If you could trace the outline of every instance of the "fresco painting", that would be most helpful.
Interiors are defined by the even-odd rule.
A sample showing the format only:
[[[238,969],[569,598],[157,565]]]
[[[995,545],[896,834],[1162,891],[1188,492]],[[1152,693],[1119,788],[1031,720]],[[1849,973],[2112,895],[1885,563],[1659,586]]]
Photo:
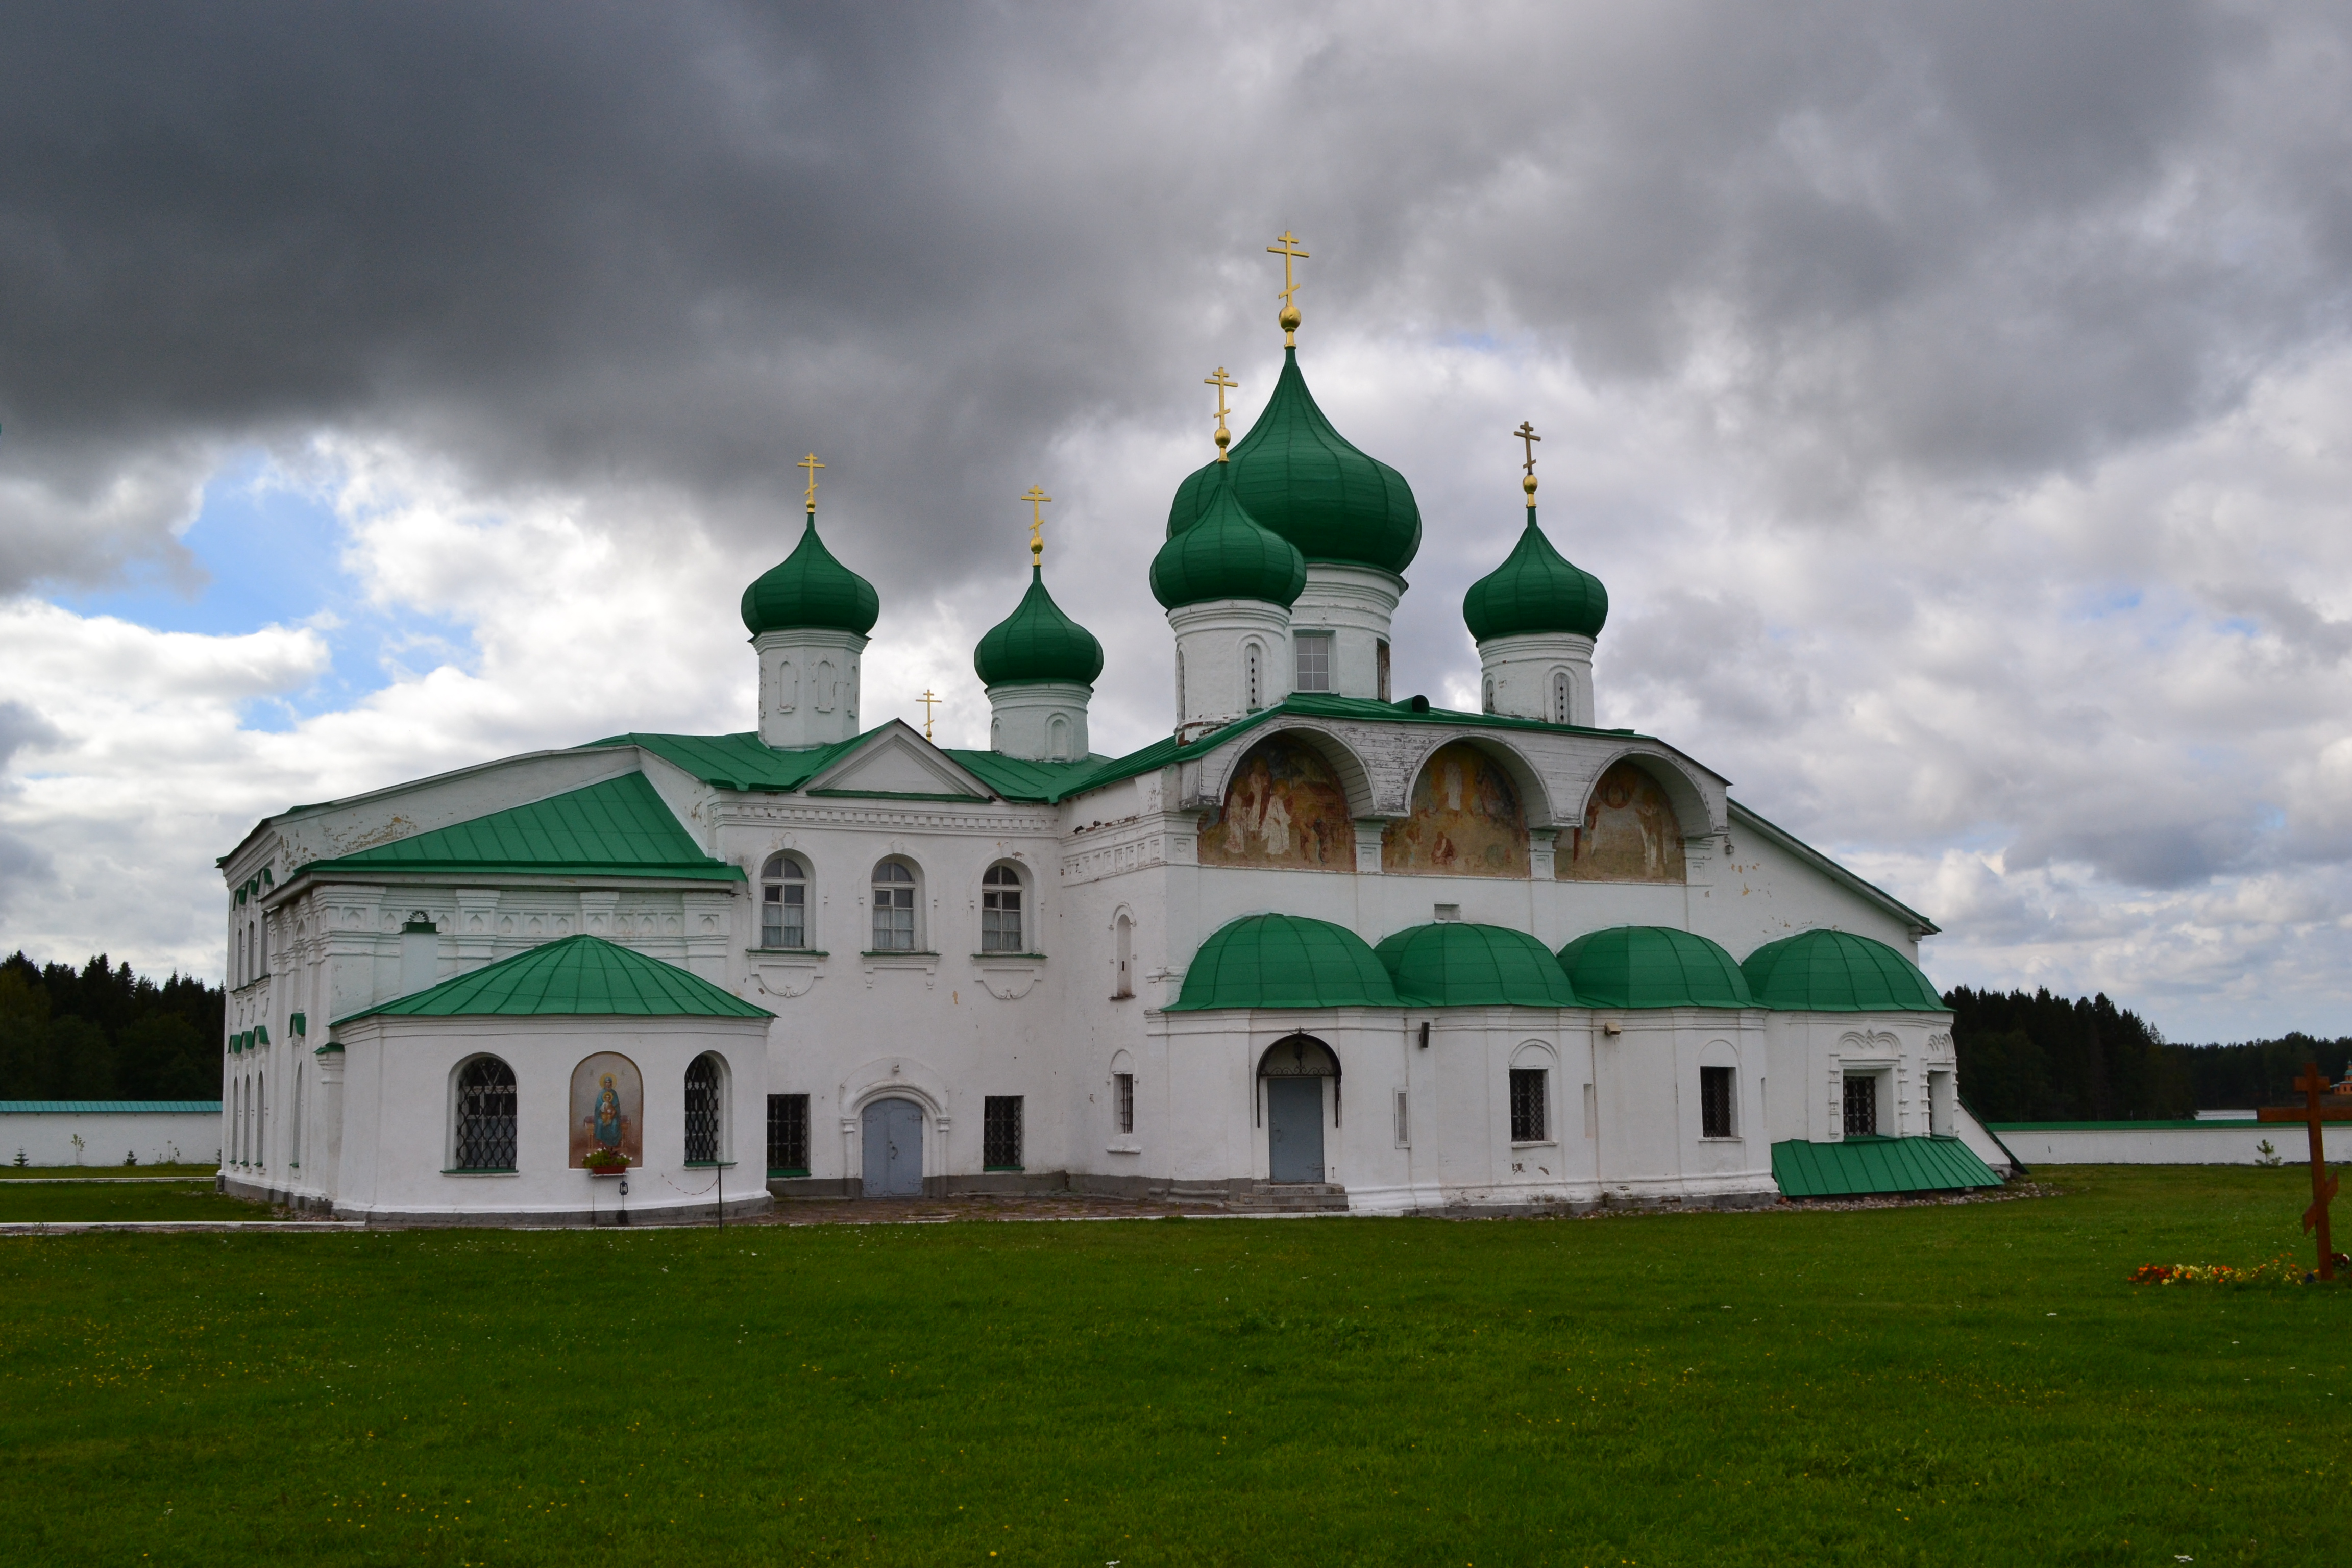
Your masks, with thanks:
[[[1388,824],[1382,840],[1382,870],[1394,873],[1527,878],[1531,868],[1525,810],[1509,778],[1491,758],[1468,742],[1454,742],[1439,748],[1425,763],[1413,789],[1409,816]]]
[[[1253,747],[1234,772],[1222,809],[1211,816],[1198,838],[1202,864],[1353,871],[1356,842],[1346,793],[1328,763],[1308,745],[1277,735]]]
[[[571,1116],[568,1166],[579,1169],[589,1152],[597,1148],[619,1149],[635,1166],[643,1163],[642,1139],[643,1089],[641,1074],[630,1058],[614,1052],[599,1052],[583,1058],[572,1071],[570,1093]]]
[[[1686,871],[1682,829],[1675,809],[1656,783],[1635,764],[1622,762],[1610,768],[1597,784],[1581,826],[1562,835],[1556,861],[1557,876],[1563,880],[1683,883]]]

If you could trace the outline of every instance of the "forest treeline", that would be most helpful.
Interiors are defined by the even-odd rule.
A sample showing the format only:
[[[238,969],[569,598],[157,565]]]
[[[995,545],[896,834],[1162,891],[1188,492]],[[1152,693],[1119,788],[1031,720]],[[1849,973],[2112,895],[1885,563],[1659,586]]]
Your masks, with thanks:
[[[221,1097],[225,993],[201,980],[174,973],[161,982],[136,975],[129,964],[111,965],[106,954],[93,956],[79,970],[63,963],[37,964],[21,951],[0,962],[0,1100],[215,1100]]]
[[[2331,1079],[2340,1079],[2352,1061],[2352,1037],[2325,1040],[2297,1033],[2275,1039],[2221,1045],[2173,1045],[2130,1010],[2117,1007],[2104,993],[2089,999],[2057,997],[2048,991],[1980,992],[1963,987],[1945,994],[1952,1011],[1960,1092],[1979,1118],[1990,1121],[2165,1120],[2189,1117],[2197,1109],[2241,1109],[2291,1103],[2293,1081],[2306,1062],[2316,1061]]]

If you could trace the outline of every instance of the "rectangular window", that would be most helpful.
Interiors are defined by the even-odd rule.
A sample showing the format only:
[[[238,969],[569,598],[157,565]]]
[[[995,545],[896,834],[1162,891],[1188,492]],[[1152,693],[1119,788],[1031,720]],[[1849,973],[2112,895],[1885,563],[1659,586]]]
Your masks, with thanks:
[[[1408,1091],[1399,1089],[1394,1093],[1394,1142],[1397,1148],[1409,1148],[1411,1144],[1411,1134]]]
[[[1115,1126],[1118,1132],[1130,1135],[1135,1131],[1134,1079],[1133,1074],[1121,1072],[1113,1074],[1113,1093]]]
[[[1703,1136],[1709,1138],[1730,1138],[1735,1136],[1735,1070],[1729,1068],[1704,1067],[1701,1070],[1701,1100]]]
[[[1300,692],[1328,692],[1331,689],[1331,657],[1332,637],[1328,632],[1307,632],[1295,634],[1297,674],[1294,689]]]
[[[1547,1142],[1547,1071],[1543,1069],[1514,1069],[1509,1072],[1511,1137],[1515,1143]]]
[[[983,1169],[991,1171],[1021,1171],[1023,1134],[1023,1097],[984,1096],[983,1113]]]
[[[767,1100],[767,1166],[770,1176],[806,1176],[809,1169],[810,1132],[810,1097],[805,1094],[768,1095]]]
[[[764,890],[761,946],[779,949],[806,948],[806,886],[805,882],[770,883]]]
[[[1878,1131],[1876,1081],[1873,1075],[1847,1075],[1843,1080],[1843,1131],[1846,1136],[1874,1135]]]
[[[982,951],[985,952],[1024,952],[1022,921],[1022,890],[1013,874],[1000,868],[990,871],[982,890]]]
[[[873,945],[876,952],[911,952],[916,950],[914,889],[909,885],[878,885],[874,889]]]

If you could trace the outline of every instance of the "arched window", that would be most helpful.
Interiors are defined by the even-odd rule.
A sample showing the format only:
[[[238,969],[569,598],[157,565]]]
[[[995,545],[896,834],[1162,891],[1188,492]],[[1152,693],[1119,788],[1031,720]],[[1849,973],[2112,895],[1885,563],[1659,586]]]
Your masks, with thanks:
[[[1133,962],[1132,948],[1133,921],[1123,911],[1115,921],[1115,942],[1116,961],[1114,998],[1128,998],[1133,995]]]
[[[1245,648],[1245,710],[1255,711],[1264,707],[1261,648],[1253,642]]]
[[[1571,722],[1573,685],[1572,678],[1567,670],[1554,672],[1552,679],[1552,722],[1564,725]]]
[[[1495,690],[1493,678],[1489,677],[1483,681],[1482,710],[1487,713],[1493,713],[1496,708]]]
[[[1176,682],[1177,711],[1181,720],[1186,712],[1186,682],[1184,660],[1182,653],[1180,649],[1176,656]]]
[[[258,1167],[267,1167],[265,1106],[266,1108],[266,1082],[263,1074],[257,1073],[255,1080],[254,1118],[254,1163]]]
[[[1018,872],[1010,866],[1000,865],[990,868],[982,879],[982,949],[983,952],[1024,952],[1022,884]]]
[[[1070,753],[1070,726],[1066,715],[1055,714],[1048,721],[1048,751],[1050,759],[1057,762],[1072,760]]]
[[[876,867],[873,877],[873,950],[877,952],[913,951],[917,949],[916,879],[911,869],[898,861],[884,861]]]
[[[231,984],[232,990],[242,986],[244,980],[246,944],[245,930],[240,926],[235,932],[235,943],[236,954]]]
[[[723,1159],[724,1074],[722,1062],[714,1052],[698,1056],[688,1067],[685,1076],[685,1160],[688,1164],[714,1164]]]
[[[289,1169],[299,1169],[302,1158],[302,1125],[307,1077],[303,1065],[298,1062],[288,1149]]]
[[[770,856],[762,869],[761,946],[776,949],[803,949],[810,946],[807,919],[808,878],[805,868],[796,858],[781,853]]]
[[[462,1171],[513,1171],[517,1165],[517,1083],[510,1067],[496,1058],[485,1057],[469,1061],[459,1072],[457,1088],[452,1169]]]

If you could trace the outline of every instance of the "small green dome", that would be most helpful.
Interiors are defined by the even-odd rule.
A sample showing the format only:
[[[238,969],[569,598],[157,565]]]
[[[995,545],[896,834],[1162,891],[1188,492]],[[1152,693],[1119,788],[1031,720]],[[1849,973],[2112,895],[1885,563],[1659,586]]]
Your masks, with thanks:
[[[1757,949],[1740,965],[1749,987],[1759,1005],[1779,1010],[1833,1012],[1948,1011],[1947,1006],[1923,972],[1896,948],[1874,940],[1838,931],[1816,930],[1777,940]]]
[[[1169,1011],[1237,1008],[1317,1008],[1401,1005],[1389,973],[1370,946],[1346,928],[1311,919],[1276,913],[1237,918],[1210,935],[1186,971],[1179,999]]]
[[[870,583],[841,564],[823,544],[811,510],[802,540],[788,558],[764,574],[745,590],[741,603],[741,619],[754,637],[769,631],[807,628],[839,629],[865,637],[878,618],[878,595]]]
[[[1636,1009],[1684,1006],[1744,1008],[1756,1005],[1739,967],[1725,949],[1704,937],[1672,927],[1624,926],[1587,933],[1561,949],[1557,959],[1585,1005],[1596,1007]]]
[[[1416,555],[1421,538],[1421,517],[1410,487],[1399,472],[1358,449],[1339,434],[1313,399],[1298,368],[1295,348],[1289,348],[1273,395],[1251,430],[1230,451],[1233,482],[1243,504],[1262,525],[1293,543],[1308,561],[1368,565],[1400,575]],[[1186,477],[1172,502],[1168,531],[1171,538],[1191,529],[1206,511],[1216,463]]]
[[[1059,609],[1042,582],[1042,566],[1033,565],[1033,581],[1013,614],[982,637],[974,654],[974,668],[984,686],[1045,682],[1070,682],[1090,685],[1103,668],[1104,658],[1099,641]]]
[[[1538,524],[1536,508],[1528,505],[1525,530],[1512,552],[1495,571],[1473,584],[1465,595],[1464,616],[1475,641],[1526,633],[1570,633],[1595,638],[1604,625],[1608,610],[1607,594],[1600,580],[1562,558]]]
[[[1257,522],[1236,498],[1230,475],[1233,465],[1224,463],[1207,487],[1203,510],[1192,526],[1170,537],[1156,555],[1150,573],[1154,595],[1167,609],[1219,599],[1258,600],[1287,607],[1295,602],[1305,586],[1305,563],[1298,550]]]
[[[1410,1005],[1504,1005],[1570,1008],[1582,1005],[1557,959],[1532,936],[1508,928],[1465,922],[1444,922],[1412,927],[1384,938],[1373,950],[1393,979],[1399,995]]]

